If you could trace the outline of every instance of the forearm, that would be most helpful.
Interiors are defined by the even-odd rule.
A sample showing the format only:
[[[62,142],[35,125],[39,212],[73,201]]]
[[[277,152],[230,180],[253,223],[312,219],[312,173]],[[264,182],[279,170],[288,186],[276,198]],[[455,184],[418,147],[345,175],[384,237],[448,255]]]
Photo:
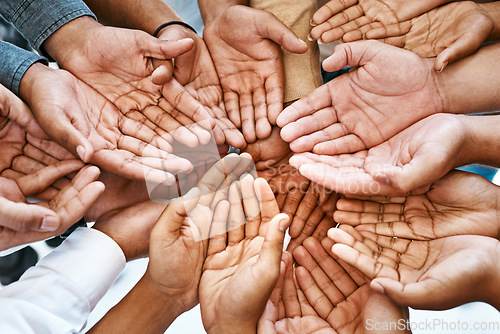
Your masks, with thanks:
[[[496,41],[500,39],[500,2],[497,1],[495,2],[480,4],[479,3],[480,8],[482,8],[486,14],[490,16],[494,23],[494,27],[488,39],[490,41]]]
[[[149,278],[148,271],[133,289],[96,324],[88,333],[138,333],[142,334],[149,333],[163,333],[170,325],[182,312],[175,304],[175,302],[157,290],[152,282]]]
[[[500,85],[500,76],[497,75],[500,71],[500,44],[494,44],[479,49],[475,54],[448,66],[443,72],[435,74],[439,92],[443,103],[443,112],[456,114],[475,113],[500,110],[500,96],[498,93]]]
[[[235,5],[249,5],[249,0],[198,0],[201,16],[205,25],[207,25],[214,20],[223,12],[228,8]]]
[[[467,161],[464,161],[464,164],[477,163],[482,163],[487,165],[500,167],[500,133],[498,130],[500,127],[500,116],[463,116],[462,120],[465,128],[466,128],[466,138],[463,149],[467,154]]]
[[[85,0],[86,3],[97,16],[100,22],[109,25],[126,28],[142,30],[152,34],[162,24],[168,21],[183,21],[175,12],[175,11],[162,0],[136,1],[138,0]]]

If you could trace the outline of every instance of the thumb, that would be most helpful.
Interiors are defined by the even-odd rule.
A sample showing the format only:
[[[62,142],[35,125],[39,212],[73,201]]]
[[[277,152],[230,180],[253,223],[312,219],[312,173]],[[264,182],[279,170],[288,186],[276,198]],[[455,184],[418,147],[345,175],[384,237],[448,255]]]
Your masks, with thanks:
[[[378,278],[371,281],[370,288],[377,292],[384,294],[400,306],[408,306],[416,308],[426,308],[433,305],[433,309],[438,306],[435,302],[435,299],[430,292],[435,291],[439,291],[436,285],[436,281],[428,279],[417,283],[403,284],[392,279],[386,278]]]
[[[194,45],[194,40],[190,38],[185,38],[180,40],[174,41],[162,40],[149,35],[145,33],[143,37],[141,33],[141,37],[137,39],[138,43],[139,50],[145,57],[149,57],[158,59],[162,60],[171,59],[183,54],[192,49]]]
[[[266,19],[259,20],[257,24],[263,38],[269,39],[273,41],[278,44],[286,50],[295,53],[304,53],[308,50],[308,46],[304,41],[297,37],[295,33],[291,30],[284,24],[275,16],[272,13],[266,12],[262,15],[266,15]]]
[[[182,197],[175,199],[171,201],[163,212],[158,220],[156,225],[162,227],[165,233],[171,233],[179,230],[184,222],[186,218],[188,213],[194,209],[198,203],[200,194],[199,189],[195,187],[190,190],[187,194]]]
[[[60,225],[60,221],[59,218],[55,212],[47,208],[36,205],[31,205],[24,203],[18,203],[12,202],[0,196],[0,212],[3,212],[0,216],[0,225],[13,230],[21,232],[32,231],[39,231],[43,232],[54,231],[58,229]]]
[[[323,61],[323,68],[327,71],[331,72],[339,70],[346,66],[355,67],[364,65],[367,59],[372,59],[383,47],[390,48],[393,46],[386,45],[380,42],[374,41],[356,41],[358,42],[340,44],[336,46],[332,55]]]
[[[159,85],[163,85],[171,79],[173,75],[173,64],[171,60],[154,60],[152,65],[156,68],[155,69],[152,74],[151,81],[152,79],[153,84]]]
[[[74,122],[66,118],[52,124],[44,128],[51,137],[58,143],[84,162],[88,163],[92,160],[94,152],[93,146],[88,139],[78,128],[74,126]],[[75,121],[79,123],[80,119]]]
[[[480,46],[483,41],[474,34],[465,34],[459,38],[451,45],[440,53],[436,58],[434,68],[435,66],[435,70],[441,72],[449,64],[464,58],[470,55],[476,51]]]
[[[259,257],[259,263],[263,263],[267,270],[276,270],[276,279],[279,276],[280,266],[282,256],[284,239],[286,229],[290,226],[290,220],[287,214],[280,213],[273,218],[269,223],[262,248]]]

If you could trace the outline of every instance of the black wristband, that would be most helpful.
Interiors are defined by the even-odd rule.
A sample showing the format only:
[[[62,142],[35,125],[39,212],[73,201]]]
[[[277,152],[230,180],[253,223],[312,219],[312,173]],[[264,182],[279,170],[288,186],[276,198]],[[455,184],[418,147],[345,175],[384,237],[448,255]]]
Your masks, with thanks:
[[[164,28],[171,25],[180,25],[187,28],[191,30],[195,33],[197,34],[196,30],[188,24],[184,22],[180,21],[171,21],[164,23],[157,28],[153,34],[154,37],[157,37],[158,33]]]

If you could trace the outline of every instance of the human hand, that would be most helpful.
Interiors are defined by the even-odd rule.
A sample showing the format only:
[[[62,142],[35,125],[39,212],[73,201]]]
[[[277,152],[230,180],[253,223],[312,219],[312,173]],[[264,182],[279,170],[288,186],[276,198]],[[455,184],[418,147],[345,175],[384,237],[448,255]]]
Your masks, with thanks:
[[[63,233],[83,216],[86,211],[104,190],[103,184],[95,181],[100,173],[98,168],[91,166],[84,167],[61,191],[48,202],[40,202],[36,204],[27,204],[26,197],[39,193],[58,179],[69,173],[81,168],[81,161],[72,164],[68,163],[49,166],[33,174],[27,175],[14,180],[0,178],[0,206],[2,206],[2,229],[0,235],[0,249],[4,250],[16,246],[52,237]]]
[[[295,270],[297,282],[312,307],[321,319],[327,321],[335,333],[371,333],[370,324],[391,323],[399,325],[401,319],[406,320],[403,309],[395,305],[385,296],[377,293],[369,288],[368,279],[344,262],[335,260],[324,248],[331,249],[331,244],[323,241],[323,246],[317,239],[309,238],[304,241],[304,245],[299,247],[294,251],[293,255],[299,266]],[[386,331],[378,328],[377,333],[406,333],[405,328],[390,329]]]
[[[326,44],[342,38],[345,42],[350,42],[363,37],[363,33],[371,29],[379,28],[403,22],[411,19],[449,1],[447,0],[429,0],[415,1],[393,0],[331,0],[318,10],[313,16],[310,24],[314,26],[310,34],[313,39],[319,39]]]
[[[366,232],[359,233],[349,226],[344,225],[339,229],[331,229],[328,235],[335,243],[331,251],[342,260],[355,267],[372,280],[370,285],[373,290],[386,295],[398,304],[420,309],[440,310],[452,308],[473,301],[484,301],[498,307],[498,258],[499,240],[481,236],[457,236],[427,241],[421,241],[381,236]]]
[[[469,118],[462,116],[442,114],[437,114],[428,117],[414,124],[388,140],[366,151],[336,156],[316,155],[311,153],[297,154],[290,159],[290,163],[305,176],[329,189],[343,193],[372,196],[377,195],[397,196],[412,193],[421,193],[427,191],[432,183],[438,180],[452,169],[473,162],[471,151],[476,150],[470,143],[470,132],[467,125]]]
[[[408,51],[399,49],[376,41],[362,41],[337,46],[332,56],[323,62],[324,69],[330,71],[338,70],[347,65],[360,67],[325,84],[285,109],[278,117],[277,124],[282,128],[281,135],[284,140],[290,143],[290,148],[295,152],[312,152],[318,154],[334,155],[344,153],[352,153],[378,145],[414,123],[432,114],[443,111],[443,103],[435,79],[435,72],[429,62]]]
[[[262,179],[255,180],[248,174],[237,183],[233,183],[230,188],[228,202],[222,201],[217,208],[210,232],[211,237],[200,283],[200,301],[203,323],[208,333],[215,332],[219,333],[230,332],[236,329],[240,332],[255,332],[259,318],[279,276],[281,257],[285,232],[289,224],[288,216],[280,214],[273,194],[268,184]],[[241,192],[242,204],[238,188],[238,183]]]
[[[302,333],[306,334],[321,333],[336,333],[330,325],[317,314],[294,279],[293,259],[290,253],[286,252],[283,255],[283,263],[279,279],[274,289],[263,313],[259,320],[257,333],[265,334],[292,333]]]
[[[170,172],[190,170],[192,167],[190,162],[168,153],[171,148],[169,143],[139,121],[124,116],[103,96],[69,73],[63,70],[54,70],[40,64],[33,64],[23,78],[20,88],[21,94],[27,102],[41,127],[56,141],[75,155],[80,157],[85,162],[91,162],[109,171],[131,178],[141,180],[146,179],[160,183],[164,182],[171,184],[176,180]]]
[[[48,38],[44,44],[47,51],[62,66],[111,101],[124,116],[134,119],[148,119],[142,122],[167,140],[172,137],[192,147],[196,146],[199,142],[206,143],[210,137],[209,131],[216,124],[206,109],[176,80],[171,78],[173,68],[171,59],[193,48],[193,41],[189,39],[178,41],[162,41],[142,31],[105,27],[88,17],[81,17],[66,24]]]
[[[211,57],[206,46],[204,41],[195,33],[185,27],[178,25],[171,25],[159,31],[158,38],[162,40],[179,40],[185,38],[191,38],[194,42],[193,48],[183,54],[176,57],[173,70],[173,77],[182,85],[186,88],[189,93],[197,99],[200,103],[206,107],[215,121],[215,126],[213,132],[217,145],[227,143],[236,148],[242,148],[246,146],[246,142],[241,133],[229,119],[224,104],[219,78]]]
[[[271,13],[244,6],[231,6],[210,22],[206,22],[204,37],[218,73],[223,91],[225,106],[230,119],[237,127],[241,128],[247,143],[252,143],[258,138],[267,138],[271,132],[271,126],[276,123],[276,118],[283,109],[284,90],[283,92],[284,80],[280,46],[291,52],[302,53],[307,52],[307,45]]]
[[[436,57],[434,67],[437,71],[441,71],[449,64],[471,55],[489,38],[494,28],[494,22],[488,13],[478,4],[472,1],[462,1],[448,4],[434,9],[410,20],[377,28],[360,28],[357,33],[353,32],[345,35],[345,41],[351,41],[364,38],[369,39],[378,39],[386,43],[412,51],[421,57],[431,58]]]
[[[334,214],[334,218],[338,223],[356,226],[356,230],[372,232],[382,236],[396,237],[417,240],[428,240],[459,235],[480,235],[500,239],[500,226],[498,201],[500,193],[499,187],[477,175],[459,171],[454,171],[433,184],[427,192],[400,198],[390,198],[386,200],[368,198],[364,200],[348,199],[340,199],[337,204],[337,210]]]

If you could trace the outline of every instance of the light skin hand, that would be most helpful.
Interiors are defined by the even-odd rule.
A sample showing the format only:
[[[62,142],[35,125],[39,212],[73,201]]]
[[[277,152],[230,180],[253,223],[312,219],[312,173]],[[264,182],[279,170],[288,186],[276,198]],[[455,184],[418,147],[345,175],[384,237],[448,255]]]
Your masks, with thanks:
[[[91,162],[106,170],[131,178],[141,180],[148,180],[160,183],[165,182],[170,184],[176,181],[171,172],[191,170],[192,166],[188,161],[179,158],[167,152],[172,148],[169,143],[139,121],[125,117],[104,97],[83,82],[64,70],[55,70],[37,63],[30,67],[22,79],[20,89],[21,95],[29,105],[38,122],[47,134],[68,150],[86,162]]]
[[[329,323],[336,333],[371,333],[367,325],[369,319],[375,323],[384,322],[398,323],[399,319],[405,319],[404,310],[398,307],[386,297],[370,289],[368,279],[344,262],[335,260],[315,238],[309,238],[304,241],[303,246],[299,246],[293,253],[294,257],[300,266],[296,269],[297,282],[311,305],[320,317]],[[381,330],[376,333],[407,333],[402,330]],[[325,246],[331,248],[331,243],[324,242]]]
[[[432,9],[450,1],[448,0],[431,0],[415,1],[393,0],[331,0],[322,7],[315,13],[311,22],[312,27],[311,34],[312,39],[319,39],[325,43],[329,43],[347,36],[351,31],[356,36],[363,33],[368,30],[387,26],[409,20]]]
[[[215,121],[216,125],[213,132],[217,145],[227,143],[236,148],[243,148],[246,144],[244,137],[234,124],[229,120],[226,112],[222,95],[222,90],[216,70],[210,55],[204,41],[196,34],[187,28],[179,25],[172,25],[165,28],[158,34],[158,38],[162,40],[177,40],[185,38],[191,38],[194,42],[193,48],[185,53],[176,57],[173,70],[173,77],[182,85],[203,105],[205,106]],[[152,79],[162,82],[162,78],[156,78],[156,72]]]
[[[281,59],[280,46],[291,52],[302,53],[307,52],[307,45],[273,15],[268,12],[254,9],[244,6],[230,6],[209,22],[205,22],[204,39],[212,56],[220,81],[224,96],[225,107],[230,119],[237,127],[242,129],[243,134],[247,143],[252,143],[258,138],[267,138],[271,132],[271,126],[276,123],[277,116],[283,109],[284,87],[284,77]]]
[[[367,232],[359,233],[349,226],[342,225],[340,229],[329,230],[329,236],[335,243],[331,251],[341,259],[355,267],[372,280],[371,288],[380,293],[384,293],[399,305],[410,306],[418,309],[439,310],[451,308],[474,301],[484,301],[498,308],[498,257],[499,241],[493,238],[478,236],[457,236],[425,241],[412,240],[380,236]]]
[[[23,216],[15,217],[1,229],[0,240],[0,246],[1,250],[28,243],[49,238],[63,233],[72,225],[79,220],[104,190],[104,184],[95,181],[100,173],[98,168],[91,166],[83,167],[73,180],[48,202],[42,202],[31,205],[26,204],[26,197],[40,192],[56,180],[77,169],[81,168],[80,164],[75,167],[67,164],[49,166],[33,174],[22,177],[16,181],[0,178],[2,184],[1,191],[0,203],[6,210],[7,217],[10,215],[21,214],[20,209],[24,210],[37,211],[28,207],[35,206],[40,206],[53,213],[59,219],[45,221],[46,226],[40,225],[36,228],[40,221],[30,221],[34,226],[16,226],[8,225],[20,220]],[[33,218],[27,213],[23,211],[24,218]]]
[[[344,41],[349,42],[362,39],[364,35],[366,39],[377,39],[389,44],[412,51],[421,57],[430,58],[436,57],[434,65],[435,70],[441,71],[449,64],[473,54],[491,35],[494,27],[494,21],[487,11],[473,1],[462,1],[441,6],[408,21],[373,29],[367,26],[363,27],[356,31],[344,35]]]
[[[340,199],[337,204],[337,210],[334,214],[335,221],[344,224],[355,226],[357,231],[365,231],[388,237],[402,237],[415,240],[428,240],[459,235],[477,235],[500,238],[500,188],[480,176],[460,171],[454,171],[434,183],[427,192],[400,198],[389,198],[385,200],[369,197],[363,200],[349,199]]]
[[[142,31],[132,30],[102,26],[89,17],[81,17],[70,22],[58,30],[45,41],[44,46],[48,53],[64,68],[95,89],[109,100],[127,117],[135,119],[147,117],[146,125],[168,140],[174,135],[180,140],[193,147],[200,142],[206,143],[210,137],[208,132],[200,128],[198,133],[193,131],[196,136],[187,136],[184,131],[178,129],[180,125],[187,126],[197,122],[208,130],[212,129],[215,124],[207,110],[176,80],[171,78],[173,67],[171,59],[193,48],[193,42],[190,38],[178,41],[162,41]]]
[[[432,114],[443,111],[443,103],[435,79],[435,73],[430,62],[421,58],[410,52],[375,41],[361,41],[337,46],[332,56],[323,62],[324,69],[330,71],[338,70],[346,66],[360,66],[356,70],[341,76],[320,87],[284,110],[278,118],[277,123],[282,128],[281,133],[282,138],[287,141],[294,152],[306,152],[311,151],[316,154],[335,155],[345,153],[352,153],[378,145],[414,123]],[[392,71],[396,66],[400,70]]]
[[[470,129],[469,122],[473,122],[477,119],[464,116],[441,114],[437,114],[428,117],[414,124],[388,140],[366,151],[335,156],[319,155],[309,153],[297,154],[290,159],[291,164],[305,176],[329,189],[343,193],[372,196],[373,195],[400,196],[404,194],[427,191],[431,184],[441,178],[451,169],[475,162],[474,157],[479,158],[477,143],[472,137],[474,130]]]
[[[265,180],[259,179],[255,180],[248,174],[237,183],[232,183],[229,194],[229,201],[220,202],[216,210],[210,233],[211,237],[200,283],[200,301],[203,323],[208,333],[231,333],[236,328],[243,333],[255,333],[258,320],[278,279],[285,231],[290,224],[287,215],[280,214],[273,193]]]

